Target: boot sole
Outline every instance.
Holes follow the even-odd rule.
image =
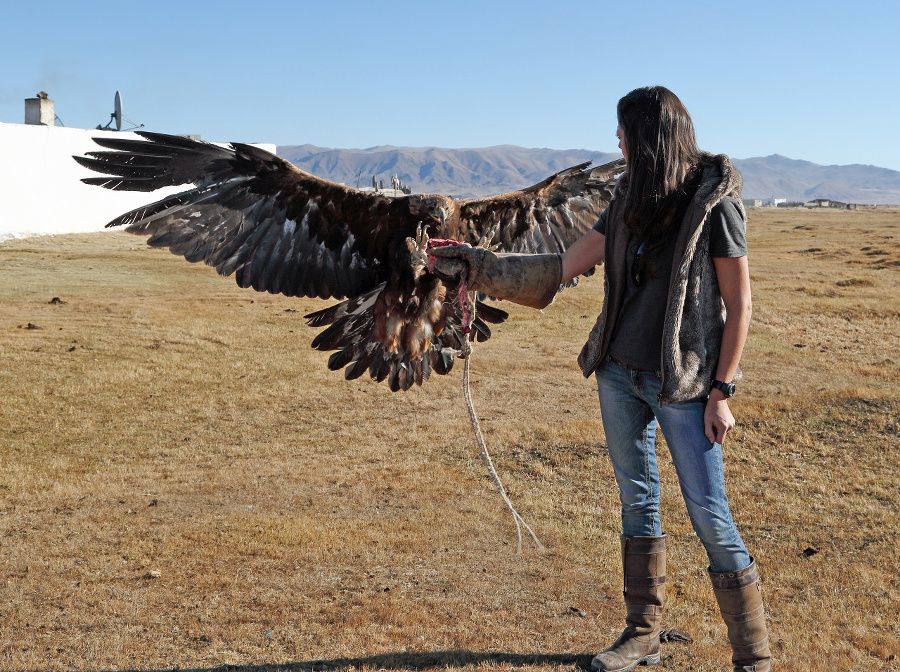
[[[591,668],[591,672],[629,672],[640,665],[646,666],[659,664],[661,661],[661,657],[659,653],[646,656],[625,667],[614,670],[609,670],[601,671],[592,665]]]

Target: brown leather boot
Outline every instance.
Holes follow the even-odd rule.
[[[758,571],[753,560],[747,568],[734,572],[717,573],[709,572],[713,588],[723,619],[727,625],[728,635],[733,651],[732,661],[734,672],[769,672],[771,668],[771,659]]]
[[[656,537],[621,537],[624,581],[624,599],[626,606],[626,628],[612,646],[594,658],[590,668],[596,672],[627,672],[640,664],[651,665],[660,663],[659,638],[665,592],[666,535]]]

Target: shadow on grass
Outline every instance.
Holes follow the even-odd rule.
[[[371,670],[427,670],[439,668],[473,666],[483,664],[518,667],[551,665],[590,669],[592,654],[523,654],[499,652],[478,652],[458,650],[408,653],[390,653],[357,658],[341,658],[273,664],[247,665],[225,665],[213,668],[176,668],[169,670],[142,671],[149,672],[319,672],[335,670],[364,669]]]

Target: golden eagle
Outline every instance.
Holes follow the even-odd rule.
[[[367,371],[377,381],[387,380],[392,390],[404,390],[427,379],[432,371],[446,375],[467,338],[487,339],[491,333],[487,323],[501,323],[508,314],[479,301],[470,335],[463,333],[461,313],[453,292],[425,266],[422,248],[429,237],[478,244],[490,230],[500,251],[523,253],[561,253],[593,224],[610,200],[614,175],[625,167],[622,160],[589,170],[589,162],[562,171],[527,189],[485,199],[460,200],[438,195],[409,195],[397,198],[350,188],[321,179],[260,148],[238,142],[225,146],[149,132],[137,132],[144,139],[94,138],[97,144],[109,150],[74,158],[82,165],[106,176],[85,178],[86,183],[115,190],[152,191],[162,187],[193,184],[191,188],[117,217],[106,226],[128,225],[126,231],[149,236],[148,244],[214,267],[222,276],[235,275],[238,286],[287,295],[347,300],[306,316],[311,327],[327,326],[312,342],[314,349],[334,351],[327,364],[332,371],[346,367],[345,378],[355,379]]]

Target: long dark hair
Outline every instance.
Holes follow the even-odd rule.
[[[687,109],[674,93],[662,86],[637,88],[619,100],[617,107],[618,122],[623,132],[628,161],[624,213],[624,220],[631,232],[646,244],[646,258],[652,258],[664,243],[677,229],[699,181],[700,174],[697,166],[701,153],[697,146],[693,123]]]

